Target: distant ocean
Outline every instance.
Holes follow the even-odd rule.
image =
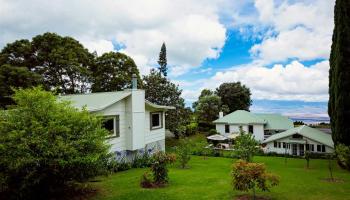
[[[294,121],[301,121],[305,123],[306,124],[317,124],[322,122],[326,123],[330,123],[330,121],[329,117],[291,117],[289,118],[293,120]]]

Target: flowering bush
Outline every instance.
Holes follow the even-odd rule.
[[[255,197],[255,190],[256,186],[262,190],[265,191],[269,191],[269,188],[278,185],[279,181],[279,178],[275,175],[266,172],[266,169],[264,164],[260,163],[249,163],[245,161],[241,160],[238,160],[233,166],[232,176],[233,178],[233,188],[237,190],[244,191],[248,191],[252,189],[254,197]]]
[[[175,162],[176,160],[176,156],[173,154],[167,154],[164,152],[161,151],[154,153],[152,157],[151,170],[153,174],[154,182],[155,184],[159,185],[168,183],[168,173],[167,164],[170,164]]]

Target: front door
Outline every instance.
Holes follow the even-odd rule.
[[[292,144],[292,155],[297,155],[297,144]]]
[[[300,156],[304,156],[304,144],[299,144],[299,154]]]

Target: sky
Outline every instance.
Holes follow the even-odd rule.
[[[169,79],[179,85],[188,106],[197,99],[203,88],[214,89],[224,82],[241,82],[251,89],[253,103],[250,109],[254,112],[280,113],[288,116],[327,117],[329,55],[332,41],[334,0],[167,0],[99,0],[0,0],[0,49],[10,42],[24,38],[29,39],[36,35],[46,32],[55,32],[61,35],[74,37],[92,52],[96,51],[99,55],[111,51],[117,51],[125,53],[134,59],[142,75],[148,74],[151,68],[156,67],[161,44],[166,42],[169,73]]]

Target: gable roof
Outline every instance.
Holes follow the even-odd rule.
[[[119,91],[115,92],[101,92],[85,94],[64,95],[57,97],[61,100],[70,101],[74,107],[79,108],[86,106],[87,110],[90,111],[98,111],[103,109],[121,100],[130,95],[131,95],[131,91]]]
[[[266,114],[258,113],[256,115],[262,118],[267,122],[265,128],[267,130],[286,130],[290,129],[294,127],[293,122],[292,120],[285,116],[283,116],[279,114]]]
[[[278,139],[284,138],[290,136],[294,134],[299,134],[310,139],[328,146],[332,148],[334,148],[334,144],[331,135],[323,132],[317,129],[309,127],[305,125],[297,127],[288,130],[271,136],[262,142],[264,143],[268,143]]]
[[[113,104],[131,95],[131,90],[124,90],[126,91],[105,92],[101,92],[85,94],[80,94],[66,95],[58,96],[59,100],[70,101],[74,107],[79,108],[86,106],[87,110],[91,112],[95,111],[99,111],[104,109]],[[146,100],[145,99],[145,104],[153,108],[158,109],[175,109],[174,107],[170,106],[157,105]]]
[[[266,122],[265,120],[259,117],[254,114],[244,110],[237,110],[225,116],[214,121],[212,122],[215,123],[222,123],[239,124],[265,124]]]

